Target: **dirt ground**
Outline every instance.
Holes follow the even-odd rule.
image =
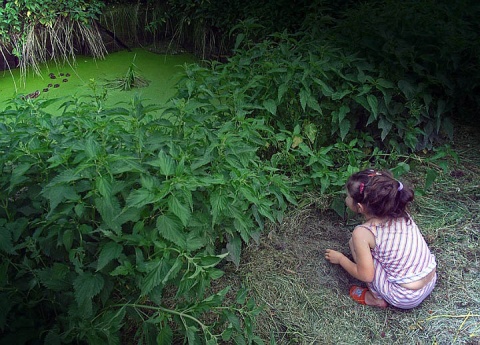
[[[257,331],[265,341],[280,344],[457,344],[480,345],[480,146],[476,128],[464,128],[457,136],[457,140],[453,146],[460,157],[459,163],[452,162],[448,171],[439,170],[439,175],[428,192],[417,197],[410,210],[437,259],[438,282],[434,291],[419,307],[406,311],[391,307],[384,310],[360,305],[351,300],[348,294],[349,286],[358,282],[343,271],[339,266],[328,263],[323,256],[325,249],[332,248],[349,255],[348,242],[352,229],[362,220],[358,218],[343,219],[332,211],[327,211],[328,199],[312,198],[312,203],[290,213],[281,224],[271,226],[258,244],[251,243],[244,251],[241,268],[226,273],[240,276],[241,281],[248,286],[259,304],[264,306],[264,312],[257,319]],[[420,160],[410,172],[401,178],[420,187],[424,182],[425,170],[433,166]]]

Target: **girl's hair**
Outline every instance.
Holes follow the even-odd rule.
[[[414,197],[413,190],[409,187],[404,185],[393,177],[392,173],[388,171],[364,170],[352,175],[347,182],[346,186],[348,193],[356,203],[361,203],[366,209],[369,214],[380,218],[387,217],[391,219],[402,217],[407,220],[410,218],[406,210],[409,202],[413,201]]]

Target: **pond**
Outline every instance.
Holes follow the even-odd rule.
[[[120,102],[128,102],[137,94],[148,103],[161,104],[174,94],[174,86],[183,70],[183,65],[193,63],[197,61],[193,55],[188,54],[168,55],[158,54],[142,49],[134,49],[130,51],[122,51],[109,54],[103,61],[91,57],[77,56],[74,64],[50,62],[40,66],[41,76],[35,74],[31,71],[28,72],[24,82],[20,79],[20,69],[0,72],[0,110],[5,109],[9,99],[19,96],[38,93],[38,99],[62,98],[72,96],[80,96],[92,93],[90,86],[92,78],[96,83],[101,90],[107,82],[115,79],[124,77],[133,62],[139,75],[148,80],[149,86],[141,88],[134,88],[128,91],[111,88],[107,88],[107,98],[106,105],[111,106]],[[53,107],[58,108],[58,104]]]

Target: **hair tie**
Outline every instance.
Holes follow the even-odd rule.
[[[397,180],[397,181],[399,184],[397,191],[398,190],[399,191],[403,190],[404,186],[403,186],[402,182],[401,182]]]
[[[362,194],[363,194],[364,189],[365,185],[363,182],[361,184],[360,182],[359,189],[359,193]]]

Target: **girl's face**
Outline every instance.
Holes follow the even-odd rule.
[[[345,202],[348,208],[352,211],[356,213],[358,213],[358,207],[354,200],[353,199],[347,191],[347,195],[345,199]]]

